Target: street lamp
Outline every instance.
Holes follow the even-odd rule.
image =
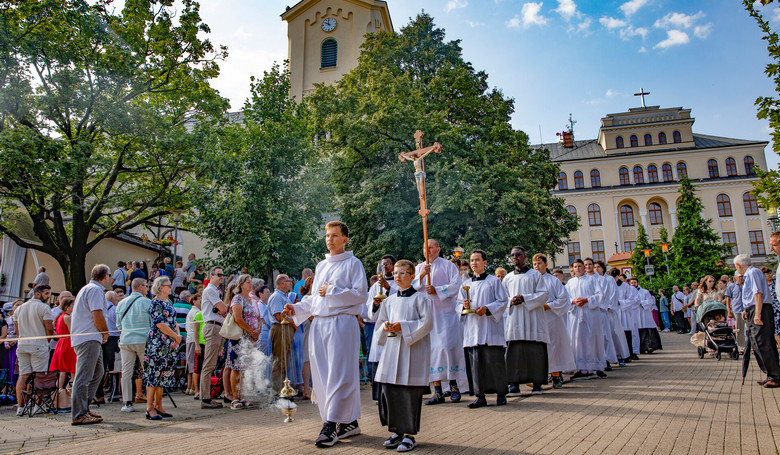
[[[660,245],[664,254],[665,258],[665,263],[667,271],[667,274],[670,274],[670,272],[668,264],[668,253],[670,245],[669,243],[664,243]]]
[[[652,285],[652,275],[653,271],[651,269],[652,267],[650,263],[650,259],[651,250],[649,249],[644,249],[643,252],[647,260],[646,274],[650,278],[650,282]],[[647,273],[649,271],[651,273]]]
[[[465,251],[462,247],[456,246],[457,247],[453,248],[452,252],[455,259],[459,259],[462,254],[466,252]]]
[[[770,205],[766,210],[768,220],[772,228],[772,232],[776,232],[777,230],[778,213],[778,209],[775,205]]]

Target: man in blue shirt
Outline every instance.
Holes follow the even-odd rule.
[[[120,301],[116,309],[116,326],[118,330],[125,330],[120,333],[119,345],[122,362],[122,374],[121,378],[122,398],[125,405],[121,408],[122,412],[134,412],[132,388],[133,372],[137,357],[142,363],[145,353],[145,347],[151,323],[151,317],[149,311],[151,304],[150,299],[146,297],[148,285],[144,278],[136,278],[131,282],[132,294]],[[138,386],[138,394],[142,394],[143,390]]]
[[[269,299],[267,311],[267,319],[272,325],[269,334],[272,355],[271,382],[273,390],[281,389],[283,380],[287,370],[287,363],[291,350],[291,346],[296,329],[291,320],[283,315],[284,305],[290,302],[287,295],[290,291],[293,282],[287,275],[281,274],[275,278],[275,290]]]
[[[780,361],[774,337],[774,311],[771,304],[771,296],[766,278],[760,270],[752,266],[749,256],[742,254],[735,257],[734,262],[739,273],[743,275],[742,300],[743,309],[742,318],[746,321],[749,341],[759,367],[767,376],[765,380],[757,382],[767,388],[775,388],[780,387]],[[766,297],[767,303],[763,302]]]
[[[742,292],[743,276],[737,271],[734,275],[734,281],[728,284],[727,288],[724,294],[729,312],[728,316],[735,320],[736,330],[736,337],[737,345],[743,350],[745,346],[745,322],[742,317],[743,310],[742,301]]]

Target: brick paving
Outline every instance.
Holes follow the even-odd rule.
[[[467,409],[468,396],[459,404],[424,406],[417,452],[453,455],[478,453],[535,454],[777,454],[780,447],[780,391],[761,388],[754,381],[764,378],[753,361],[745,385],[741,386],[741,361],[699,359],[687,336],[666,333],[661,335],[666,349],[612,372],[608,379],[576,381],[559,390],[546,390],[543,396],[530,396],[530,390],[523,385],[521,397],[510,397],[508,406],[496,409],[493,397],[488,397],[489,408]],[[120,413],[118,402],[94,409],[105,418],[105,424],[77,427],[70,426],[70,414],[49,417],[17,418],[10,407],[0,408],[0,453],[113,454],[181,454],[306,453],[321,452],[312,445],[322,425],[315,405],[307,402],[300,405],[293,424],[285,424],[278,410],[202,411],[192,397],[174,393],[179,408],[167,407],[176,417],[162,423],[145,421],[142,403],[133,414]],[[362,392],[363,416],[359,421],[363,434],[338,443],[330,452],[352,454],[391,453],[380,446],[388,432],[381,426],[367,387]]]

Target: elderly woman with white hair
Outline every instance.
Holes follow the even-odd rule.
[[[767,281],[760,270],[752,266],[749,256],[740,253],[734,260],[736,269],[743,277],[742,295],[741,296],[744,309],[742,316],[746,323],[746,333],[760,369],[768,376],[758,383],[767,388],[773,388],[780,387],[780,365],[774,338],[774,312],[772,306],[772,300]]]
[[[164,387],[170,387],[174,385],[174,375],[177,349],[182,341],[175,318],[176,314],[172,305],[168,299],[172,291],[171,281],[166,275],[154,280],[151,290],[153,297],[149,310],[152,324],[150,329],[145,351],[143,366],[143,373],[144,381],[147,387],[147,407],[146,418],[150,420],[160,420],[164,417],[172,417],[172,415],[165,412],[162,406],[162,393]]]

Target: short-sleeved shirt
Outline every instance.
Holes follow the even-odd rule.
[[[194,322],[194,318],[200,309],[193,305],[187,315],[185,320],[186,338],[186,343],[195,343]]]
[[[203,291],[201,302],[201,310],[203,314],[203,318],[205,322],[213,321],[221,324],[225,318],[218,313],[214,313],[213,310],[218,302],[222,302],[219,295],[219,291],[217,287],[210,283]]]
[[[126,287],[127,271],[123,268],[119,268],[115,270],[115,271],[112,277],[112,287]]]
[[[731,298],[730,302],[731,308],[733,313],[741,313],[744,311],[742,303],[741,292],[741,286],[735,282],[731,282],[728,286],[724,294],[724,296]]]
[[[667,298],[665,296],[661,296],[659,300],[659,312],[663,313],[664,312],[669,312],[669,306]]]
[[[672,295],[672,311],[676,312],[678,311],[682,311],[683,307],[686,297],[684,293],[678,291]]]
[[[16,332],[20,338],[31,337],[46,337],[46,333],[44,321],[53,321],[50,306],[38,299],[32,299],[23,304],[14,312],[13,317],[16,327]],[[49,341],[44,338],[33,340],[19,340],[17,350],[20,352],[32,352],[49,348]]]
[[[116,311],[117,307],[111,302],[107,302],[107,308],[105,314],[106,323],[109,331],[109,336],[114,336],[119,337],[121,332],[117,331],[116,318]]]
[[[186,322],[187,316],[192,307],[190,304],[183,301],[179,301],[172,305],[176,314],[176,320],[179,327],[181,337],[185,337],[187,333]]]
[[[285,304],[290,303],[289,299],[285,293],[277,289],[274,292],[269,299],[267,311],[267,319],[270,324],[275,324],[279,323],[274,316],[274,315],[282,312]]]
[[[771,294],[770,294],[767,281],[763,273],[758,269],[750,265],[743,276],[744,278],[742,289],[742,304],[744,309],[747,309],[755,305],[755,295],[759,293],[763,295],[763,302],[767,304],[771,304]]]
[[[91,280],[86,286],[79,291],[76,297],[73,310],[71,316],[71,332],[72,336],[71,341],[72,347],[88,341],[93,341],[102,342],[102,336],[95,325],[92,312],[98,310],[103,311],[104,318],[107,310],[106,300],[104,294],[105,288],[95,280]]]
[[[203,332],[204,326],[203,313],[200,311],[198,311],[193,318],[193,323],[199,323],[198,332],[198,343],[205,346],[205,338]]]
[[[33,283],[34,286],[43,285],[49,285],[50,283],[50,278],[45,272],[41,272],[34,278]]]

